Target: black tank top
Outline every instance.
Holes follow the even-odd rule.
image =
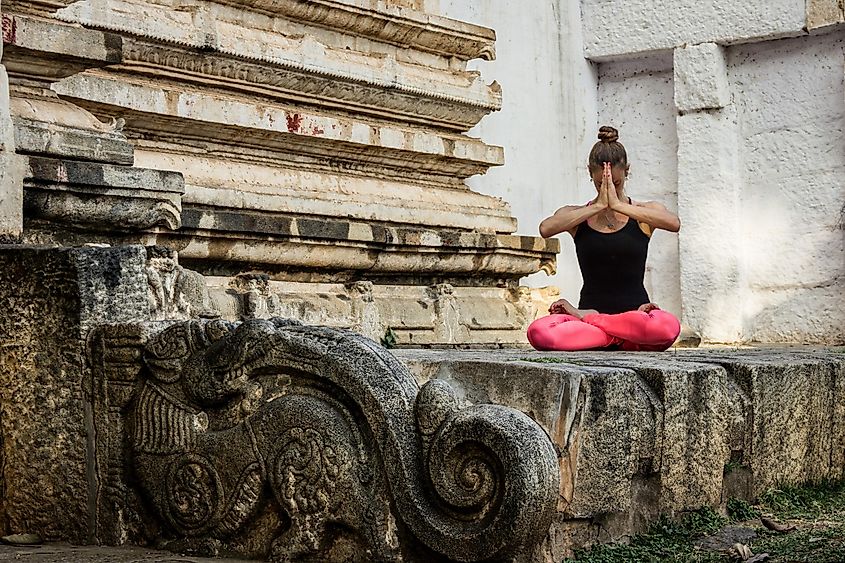
[[[641,305],[651,301],[643,285],[649,238],[642,230],[636,220],[629,218],[625,226],[616,232],[602,233],[590,227],[586,221],[578,226],[574,238],[576,252],[583,280],[579,304],[579,309],[595,309],[601,313],[614,314],[637,309]]]

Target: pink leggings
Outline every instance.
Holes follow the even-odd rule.
[[[605,348],[614,345],[629,351],[664,351],[673,344],[680,332],[680,324],[677,318],[664,310],[656,309],[647,313],[639,311],[631,311],[618,314],[588,314],[582,319],[566,314],[553,314],[537,319],[528,327],[527,334],[528,340],[535,349],[540,350],[575,351]]]

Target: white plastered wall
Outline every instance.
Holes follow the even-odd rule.
[[[538,236],[539,222],[563,205],[587,201],[594,193],[586,171],[587,155],[596,135],[596,67],[582,56],[583,37],[580,27],[580,6],[577,1],[567,0],[516,2],[492,0],[469,2],[462,0],[440,0],[441,15],[496,29],[497,58],[493,62],[472,61],[469,66],[481,71],[486,81],[499,81],[503,90],[503,109],[486,117],[469,134],[505,148],[505,165],[468,181],[471,188],[479,192],[500,197],[509,203],[518,222],[518,232]],[[570,236],[560,236],[562,250],[558,258],[558,273],[552,277],[540,272],[522,281],[527,285],[537,287],[552,285],[560,287],[562,296],[577,300],[581,281]]]
[[[594,193],[583,167],[599,123],[617,126],[632,161],[631,196],[638,199],[654,199],[679,212],[683,224],[680,236],[657,232],[651,244],[646,284],[653,299],[672,311],[711,342],[845,342],[845,42],[845,12],[836,0],[674,0],[572,0],[517,2],[440,0],[441,13],[497,29],[497,61],[474,63],[487,79],[501,82],[504,93],[504,110],[486,118],[472,133],[506,148],[506,165],[469,181],[474,190],[502,197],[510,202],[522,233],[535,234],[538,221],[564,203],[585,201]],[[563,295],[576,300],[580,282],[571,241],[563,237],[557,277],[536,276],[527,280],[531,286],[558,284]]]
[[[743,264],[743,331],[745,339],[761,341],[845,342],[845,226],[842,219],[845,208],[845,31],[828,34],[733,47],[728,50],[728,74],[738,115],[741,188],[739,194]]]

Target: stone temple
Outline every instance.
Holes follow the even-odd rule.
[[[723,508],[729,497],[752,499],[776,484],[845,478],[845,356],[836,348],[696,349],[655,354],[539,353],[526,349],[525,328],[558,293],[521,284],[556,274],[560,243],[531,235],[532,224],[516,226],[528,195],[506,201],[478,188],[477,176],[507,167],[503,148],[476,137],[503,106],[503,88],[476,69],[496,59],[496,32],[473,22],[468,6],[444,0],[23,0],[3,2],[0,95],[0,531],[93,546],[149,546],[181,553],[272,561],[559,561],[575,548],[643,531],[659,514],[674,516],[705,506]],[[673,60],[677,206],[693,237],[706,238],[708,226],[695,213],[721,184],[732,187],[728,202],[744,202],[737,170],[743,152],[718,135],[744,133],[727,45],[764,36],[725,37],[670,29],[665,42],[625,44],[598,32],[589,19],[600,2],[558,4],[558,16],[579,7],[585,18],[564,22],[584,35],[573,58],[599,66],[598,84],[579,106],[614,113],[608,90],[653,74],[630,69]],[[669,268],[649,280],[708,342],[737,342],[765,334],[766,304],[757,320],[724,329],[701,305],[704,278],[728,315],[742,301],[748,263],[691,256],[691,237],[658,249],[656,259]],[[841,286],[841,276],[828,285],[792,288],[813,318],[764,340],[839,344],[842,309],[817,307],[819,294]],[[777,17],[766,41],[822,29],[813,41],[841,46],[842,13],[802,4],[801,18]],[[527,83],[513,95],[524,108],[543,97]],[[708,148],[695,157],[684,140],[695,134]],[[580,163],[585,154],[574,140],[564,158]],[[741,233],[737,207],[730,207],[729,233]],[[641,16],[633,4],[618,13],[632,21]],[[568,97],[590,80],[582,76],[568,87]],[[550,187],[539,186],[536,199],[548,201]],[[526,43],[527,52],[545,40],[539,35]],[[680,286],[667,291],[672,271]]]

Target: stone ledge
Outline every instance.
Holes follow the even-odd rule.
[[[368,37],[400,46],[429,51],[448,57],[455,56],[465,60],[479,58],[486,60],[495,60],[495,30],[431,14],[427,14],[401,7],[386,7],[376,8],[371,0],[317,0],[305,3],[294,0],[249,0],[245,1],[221,0],[225,4],[250,7],[273,15],[280,14],[290,18]]]
[[[478,75],[469,72],[451,73],[422,69],[404,70],[400,64],[380,59],[365,67],[354,61],[328,60],[308,65],[301,64],[299,57],[280,52],[271,60],[247,59],[233,54],[200,52],[195,49],[125,37],[124,41],[123,62],[119,68],[122,74],[148,76],[154,79],[177,77],[181,80],[200,85],[212,83],[219,88],[240,92],[254,93],[257,89],[264,95],[283,101],[306,102],[319,106],[329,99],[345,112],[451,129],[461,132],[469,130],[486,115],[501,108],[501,89],[497,83],[486,86]]]
[[[316,0],[305,2],[290,0],[252,0],[241,2],[223,0],[220,4],[228,4],[243,10],[252,10],[275,17],[280,16],[342,33],[352,34],[401,47],[431,52],[446,57],[454,56],[464,60],[476,58],[495,59],[495,34],[493,30],[438,16],[400,8],[373,9],[371,2],[359,0],[343,2],[331,0]],[[215,18],[207,7],[200,3],[189,3],[193,9],[179,13],[162,6],[147,6],[147,15],[153,25],[143,23],[133,28],[125,16],[132,13],[133,2],[100,0],[83,0],[59,11],[56,16],[63,20],[154,37],[182,44],[208,48],[217,46],[217,32]],[[123,9],[112,11],[117,5]]]
[[[52,81],[78,73],[86,69],[104,66],[120,62],[121,58],[121,38],[117,35],[27,16],[2,14],[3,38],[3,62],[12,78],[20,76],[26,78]],[[61,58],[61,64],[56,64],[56,57]]]
[[[650,52],[670,50],[682,45],[713,42],[723,45],[761,41],[806,34],[806,0],[749,0],[728,3],[715,0],[683,0],[657,3],[643,0],[589,0],[583,2],[582,17],[584,24],[584,51],[587,58],[597,61],[607,61]],[[614,21],[614,25],[608,26],[602,22]],[[627,30],[640,30],[633,34]]]
[[[399,350],[395,352],[421,382],[434,378],[447,380],[469,403],[500,403],[527,412],[545,429],[560,451],[561,487],[559,519],[550,532],[550,537],[569,538],[571,543],[548,541],[535,560],[559,560],[585,541],[596,541],[597,530],[586,530],[597,525],[605,531],[603,542],[642,531],[660,514],[705,507],[723,507],[729,496],[751,500],[775,485],[845,477],[845,355],[842,349],[801,348],[741,350],[708,349],[672,351],[660,354],[638,353],[541,353],[527,350],[473,351]]]
[[[96,229],[137,230],[162,225],[169,229],[178,229],[181,223],[181,197],[184,192],[183,176],[179,173],[90,162],[53,159],[33,156],[29,158],[28,169],[24,183],[24,215],[28,220],[35,219],[76,226],[87,225]]]
[[[60,156],[76,159],[131,166],[134,161],[134,148],[126,139],[118,135],[67,126],[62,124],[17,117],[13,117],[15,133],[16,152],[26,154]]]
[[[167,562],[194,563],[255,563],[255,559],[242,559],[211,557],[187,556],[178,556],[173,553],[148,548],[134,547],[81,546],[64,543],[49,543],[39,546],[14,546],[0,545],[0,561],[26,561],[30,563],[163,563]]]
[[[503,149],[465,136],[425,130],[402,125],[391,125],[360,119],[324,115],[278,104],[260,103],[247,97],[236,98],[211,92],[189,90],[182,86],[121,81],[109,76],[82,74],[65,79],[53,85],[53,89],[61,96],[97,114],[119,114],[126,119],[127,129],[173,140],[202,139],[243,144],[291,154],[300,154],[355,162],[365,160],[400,170],[410,168],[464,178],[485,172],[489,167],[503,165]]]
[[[149,75],[220,88],[244,91],[323,106],[328,98],[353,115],[362,111],[410,120],[466,131],[488,113],[501,108],[501,90],[497,84],[485,85],[477,72],[465,70],[452,62],[431,55],[423,57],[417,52],[406,58],[398,47],[386,50],[350,35],[355,28],[328,31],[300,25],[281,18],[250,18],[239,2],[240,9],[219,7],[210,11],[206,4],[196,4],[190,9],[175,10],[159,5],[113,1],[109,2],[79,2],[58,13],[58,17],[66,21],[127,34],[123,46],[123,64],[117,70],[130,75]],[[318,3],[300,3],[295,4],[308,11]]]

